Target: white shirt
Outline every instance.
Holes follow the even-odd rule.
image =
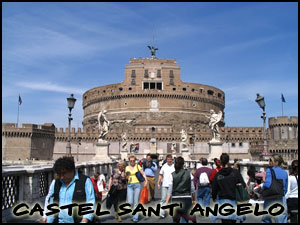
[[[97,182],[98,191],[101,192],[105,191],[104,190],[103,183],[102,181],[104,181],[105,184],[105,176],[102,174],[101,174],[98,179]]]
[[[176,171],[175,170],[174,165],[173,163],[171,166],[166,163],[162,166],[162,167],[160,171],[160,175],[164,176],[163,177],[162,186],[165,187],[169,187],[169,186],[172,182],[172,172]]]
[[[287,198],[298,198],[298,184],[295,176],[293,175],[289,175],[288,180],[288,187],[287,192],[285,196]],[[298,179],[298,176],[297,177]]]

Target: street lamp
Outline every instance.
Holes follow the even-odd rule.
[[[192,134],[192,138],[191,136],[192,140],[193,148],[193,154],[196,154],[194,153],[195,141],[195,134]]]
[[[117,135],[117,137],[119,144],[119,156],[121,154],[120,151],[120,146],[122,138],[121,135]],[[120,156],[120,158],[121,158],[121,157]]]
[[[71,138],[70,134],[71,126],[71,121],[72,119],[71,114],[72,116],[71,112],[74,107],[76,100],[77,99],[75,99],[73,94],[72,93],[68,99],[67,97],[67,102],[69,110],[69,115],[68,119],[69,123],[68,138],[68,141],[66,149],[66,156],[68,157],[72,157],[71,152],[71,144],[70,142]]]
[[[268,155],[266,139],[266,121],[265,104],[264,97],[259,95],[257,92],[257,97],[255,101],[256,101],[260,108],[262,108],[263,112],[263,115],[261,117],[263,120],[264,125],[263,136],[264,141],[263,148],[264,146],[263,154],[262,156],[266,158]]]

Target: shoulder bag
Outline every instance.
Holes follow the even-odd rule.
[[[139,181],[140,182],[144,182],[145,180],[145,179],[141,173],[140,171],[137,171],[135,175],[136,175],[136,176]],[[137,168],[138,170],[138,165]]]
[[[283,180],[281,179],[276,179],[275,173],[273,169],[271,167],[270,171],[271,169],[272,178],[272,182],[270,188],[266,189],[265,188],[262,192],[262,195],[265,201],[266,200],[282,198],[284,195],[284,191]]]

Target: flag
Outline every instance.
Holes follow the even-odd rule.
[[[283,94],[281,94],[281,98],[282,102],[286,102],[284,97]]]
[[[18,102],[20,106],[22,104],[22,100],[19,94],[19,101]]]

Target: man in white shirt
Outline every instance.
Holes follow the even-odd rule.
[[[163,206],[165,204],[169,187],[169,186],[172,182],[172,172],[176,171],[174,167],[172,155],[167,155],[166,160],[167,158],[167,163],[164,164],[161,169],[160,172],[158,180],[158,191],[162,185],[161,196],[161,206]],[[165,214],[164,210],[161,209],[160,212],[160,216],[161,218],[165,218]]]

